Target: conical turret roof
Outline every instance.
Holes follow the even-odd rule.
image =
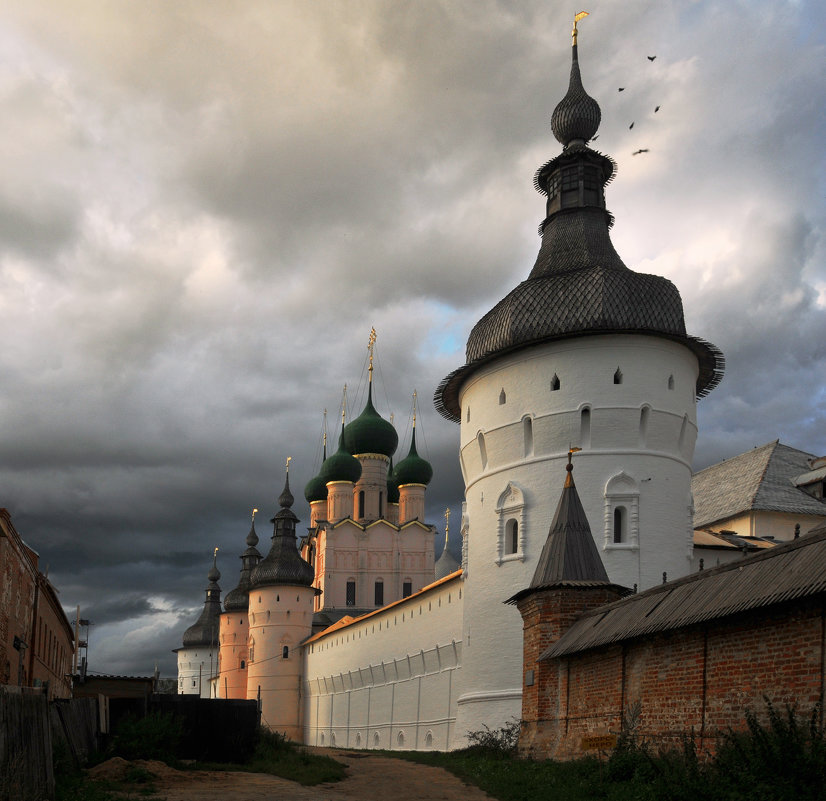
[[[256,547],[259,540],[255,528],[253,519],[250,531],[246,537],[247,548],[241,556],[242,564],[238,586],[226,594],[224,601],[224,611],[246,611],[248,607],[251,572],[261,560],[261,555]]]
[[[221,578],[217,566],[217,547],[214,553],[213,564],[208,573],[208,585],[206,589],[206,598],[203,609],[197,621],[183,633],[183,647],[214,647],[219,643],[219,617],[221,613],[220,588],[217,582]]]
[[[298,519],[291,509],[294,499],[289,487],[289,474],[287,474],[285,486],[278,500],[281,508],[271,521],[274,525],[271,549],[268,554],[253,570],[251,576],[251,587],[279,585],[290,585],[311,586],[314,578],[313,568],[298,553],[295,530]]]

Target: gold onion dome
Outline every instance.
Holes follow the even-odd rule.
[[[372,453],[392,457],[398,445],[398,435],[393,425],[379,415],[372,403],[372,381],[369,385],[367,402],[361,414],[344,428],[343,437],[344,446],[349,453],[355,455]]]

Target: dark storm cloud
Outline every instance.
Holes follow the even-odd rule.
[[[42,559],[67,608],[99,617],[91,635],[90,667],[101,671],[174,674],[174,649],[199,614],[215,546],[224,593],[235,586],[253,506],[262,552],[267,552],[287,455],[301,526],[310,518],[301,490],[319,467],[322,410],[327,408],[331,449],[336,446],[342,385],[347,382],[351,416],[364,404],[366,344],[371,325],[378,329],[376,403],[384,416],[393,412],[406,454],[413,389],[418,391],[417,445],[436,470],[427,498],[427,515],[443,536],[445,507],[451,507],[451,541],[460,529],[462,486],[457,460],[458,428],[436,415],[430,399],[441,378],[464,362],[464,343],[473,324],[531,270],[545,201],[531,186],[535,168],[560,151],[549,130],[549,115],[568,85],[570,16],[537,2],[324,3],[150,3],[124,5],[76,2],[70,10],[32,2],[0,17],[0,93],[5,123],[0,200],[0,313],[6,334],[0,354],[1,504]],[[712,2],[659,4],[637,0],[619,7],[598,1],[581,27],[580,56],[585,86],[603,107],[598,148],[615,158],[620,169],[607,191],[615,246],[630,268],[669,276],[682,292],[689,331],[719,344],[729,360],[725,381],[701,405],[697,464],[706,464],[779,437],[790,445],[826,454],[822,344],[826,298],[824,227],[824,11],[818,3],[759,4],[749,11]]]

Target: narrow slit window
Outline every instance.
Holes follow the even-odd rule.
[[[285,645],[285,646],[282,647],[282,658],[286,660],[289,656],[289,647]]]
[[[377,606],[382,606],[384,603],[384,588],[382,579],[375,582],[374,589],[374,604]]]
[[[484,435],[481,431],[478,435],[477,439],[479,447],[482,466],[483,470],[487,465],[487,455]]]
[[[625,519],[626,512],[625,508],[620,506],[614,509],[614,520],[613,543],[620,543],[624,542],[626,524]]]
[[[560,388],[560,379],[556,373],[552,376],[550,387],[551,391],[558,391]]]
[[[618,367],[613,378],[613,382],[616,386],[623,383],[623,375],[619,367]]]
[[[587,407],[581,410],[580,441],[581,447],[586,448],[590,447],[591,435],[591,409]]]
[[[673,375],[670,375],[668,379],[667,386],[668,390],[674,390],[674,379]]]
[[[346,606],[355,606],[356,600],[356,581],[351,579],[346,582]]]
[[[499,399],[499,405],[504,405],[506,402],[506,394],[504,388],[502,388],[500,392]]]
[[[533,435],[532,418],[526,416],[523,420],[524,455],[527,457],[533,455]]]

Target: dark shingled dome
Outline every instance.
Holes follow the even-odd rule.
[[[288,585],[311,586],[314,579],[314,569],[300,555],[297,548],[295,529],[298,519],[290,508],[294,500],[289,488],[288,475],[284,490],[278,500],[282,507],[271,521],[275,525],[270,552],[253,570],[251,576],[251,587],[279,585]]]
[[[183,647],[210,647],[217,646],[219,642],[219,617],[221,613],[220,588],[217,582],[220,578],[220,573],[217,568],[216,554],[213,561],[213,565],[208,574],[209,583],[206,589],[206,598],[204,607],[197,621],[183,633]]]
[[[248,609],[250,581],[251,572],[261,559],[261,555],[255,546],[259,543],[258,537],[253,523],[246,539],[247,547],[241,557],[242,567],[238,586],[229,592],[224,598],[224,611],[229,611],[244,612]]]
[[[537,260],[527,279],[517,286],[475,325],[467,341],[466,364],[446,377],[436,391],[434,401],[439,412],[448,419],[459,422],[459,394],[463,383],[475,370],[498,356],[540,343],[574,337],[615,333],[659,336],[681,343],[694,353],[700,365],[695,394],[702,398],[721,381],[725,358],[714,345],[686,333],[681,298],[675,286],[665,277],[638,273],[627,268],[613,247],[608,230],[613,220],[605,207],[604,188],[614,175],[613,161],[587,147],[585,141],[593,137],[599,123],[599,107],[582,89],[575,45],[570,86],[565,99],[557,106],[552,123],[555,135],[565,146],[564,151],[537,170],[534,186],[547,197],[545,219],[541,226],[542,240]]]

